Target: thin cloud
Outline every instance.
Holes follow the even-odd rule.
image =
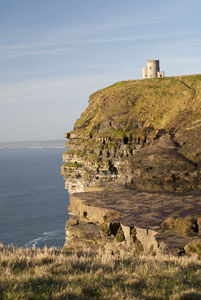
[[[84,48],[78,47],[84,45],[89,44],[94,42],[92,41],[87,42],[83,41],[79,41],[78,43],[74,43],[73,47],[68,45],[69,44],[58,43],[60,42],[53,44],[54,43],[49,43],[41,45],[36,43],[37,44],[22,44],[4,45],[0,46],[0,52],[1,56],[0,58],[1,60],[9,58],[15,58],[23,56],[37,56],[50,55],[48,56],[55,55],[70,54],[74,54],[93,53],[105,53],[109,50],[105,49],[91,49],[90,47],[86,49],[84,46]]]
[[[193,33],[191,32],[185,31],[187,32],[182,32],[166,34],[158,34],[148,35],[134,36],[124,37],[112,38],[94,39],[88,40],[83,42],[86,43],[111,43],[118,42],[135,41],[144,40],[155,39],[179,37],[182,37]]]
[[[28,53],[30,55],[53,55],[64,54],[72,52],[69,48],[56,48],[54,49],[47,49],[33,50]]]
[[[11,57],[11,56],[15,57],[27,55],[49,55],[72,54],[77,54],[95,52],[106,52],[106,49],[96,50],[88,48],[88,49],[77,48],[78,46],[94,44],[119,43],[133,41],[148,40],[165,38],[182,37],[193,33],[189,31],[181,32],[166,34],[141,35],[137,36],[130,36],[124,37],[126,36],[103,38],[99,38],[99,39],[91,37],[91,38],[74,41],[74,43],[67,43],[67,44],[56,42],[58,43],[51,43],[49,42],[41,44],[42,43],[32,43],[5,45],[0,45],[0,52],[2,57]]]
[[[62,47],[55,44],[49,43],[49,42],[41,44],[42,43],[32,43],[26,42],[28,43],[20,44],[19,43],[8,45],[0,45],[0,50],[2,53],[6,53],[15,51],[17,50],[25,52],[32,54],[48,54],[48,53],[52,54],[65,52],[69,51],[69,48],[65,47]]]

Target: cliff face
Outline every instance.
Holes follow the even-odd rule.
[[[123,249],[151,249],[155,251],[167,247],[183,250],[192,237],[199,237],[201,197],[198,196],[201,185],[201,75],[131,81],[121,82],[90,95],[88,107],[76,122],[73,131],[66,134],[68,150],[62,155],[65,163],[62,167],[62,174],[65,180],[65,185],[70,194],[70,210],[73,215],[67,223],[67,235],[66,246],[76,248],[86,246],[96,249],[112,249],[116,251]],[[173,218],[172,225],[176,222],[184,223],[193,228],[190,233],[176,232],[176,225],[163,226],[168,218]],[[175,234],[182,243],[174,247],[166,246],[171,244],[170,240],[175,240]],[[190,191],[191,195],[185,195]]]

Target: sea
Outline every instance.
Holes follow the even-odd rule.
[[[69,203],[68,193],[64,186],[64,181],[61,175],[62,155],[64,148],[32,148],[16,149],[13,148],[9,149],[0,149],[0,242],[6,246],[11,244],[18,247],[37,247],[41,248],[45,246],[49,247],[54,246],[60,248],[64,245],[65,239],[65,224],[68,218],[67,207]]]

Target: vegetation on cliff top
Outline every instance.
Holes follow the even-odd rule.
[[[91,95],[89,99],[89,105],[76,122],[72,132],[78,137],[83,139],[87,139],[87,144],[83,141],[82,145],[86,148],[94,149],[98,147],[98,140],[103,137],[109,138],[111,146],[115,144],[115,140],[132,137],[133,139],[146,140],[153,140],[159,135],[166,133],[173,134],[180,145],[182,145],[181,153],[188,158],[198,163],[201,159],[199,136],[201,124],[201,75],[190,75],[192,76],[170,77],[141,80],[132,80],[119,82],[113,85],[98,91]]]
[[[96,92],[90,96],[88,108],[84,111],[80,118],[75,124],[75,130],[79,132],[83,130],[89,132],[96,134],[97,133],[101,123],[105,121],[112,121],[116,128],[121,130],[130,131],[135,129],[135,120],[141,121],[143,127],[154,126],[154,128],[158,129],[162,128],[169,129],[176,125],[180,127],[182,122],[178,122],[179,115],[188,116],[186,120],[186,127],[189,122],[201,117],[201,75],[193,75],[191,76],[158,78],[145,80],[132,80],[120,82]]]
[[[80,300],[95,299],[121,300],[142,299],[153,299],[158,300],[167,299],[201,299],[201,260],[195,257],[149,256],[117,257],[103,254],[94,256],[89,253],[63,253],[59,250],[54,248],[50,249],[17,249],[13,247],[4,248],[1,244],[0,249],[0,299],[5,300],[38,299],[51,300],[74,299]]]

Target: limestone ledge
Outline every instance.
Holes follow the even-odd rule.
[[[64,248],[78,250],[90,249],[90,251],[108,251],[111,253],[122,253],[126,252],[135,253],[143,252],[148,253],[170,253],[176,255],[184,254],[187,246],[194,240],[201,242],[201,196],[199,193],[177,194],[157,194],[153,193],[139,192],[119,184],[111,183],[104,183],[87,189],[82,193],[77,193],[70,196],[70,202],[69,211],[71,216],[66,225],[66,242]]]
[[[109,141],[104,139],[101,140],[103,148],[99,145],[92,150],[87,150],[82,146],[77,145],[73,138],[68,141],[70,147],[63,155],[64,164],[61,172],[65,180],[65,187],[71,194],[79,192],[84,192],[87,187],[95,185],[100,182],[118,182],[122,184],[132,184],[134,189],[143,190],[150,192],[176,192],[181,193],[201,189],[201,174],[200,165],[186,158],[180,151],[180,146],[170,134],[165,134],[157,138],[150,143],[143,144],[139,145],[130,143],[122,144],[124,142],[119,140],[115,147],[109,147]],[[87,157],[83,157],[77,154],[79,150],[75,150],[76,147],[83,147],[83,151]]]

